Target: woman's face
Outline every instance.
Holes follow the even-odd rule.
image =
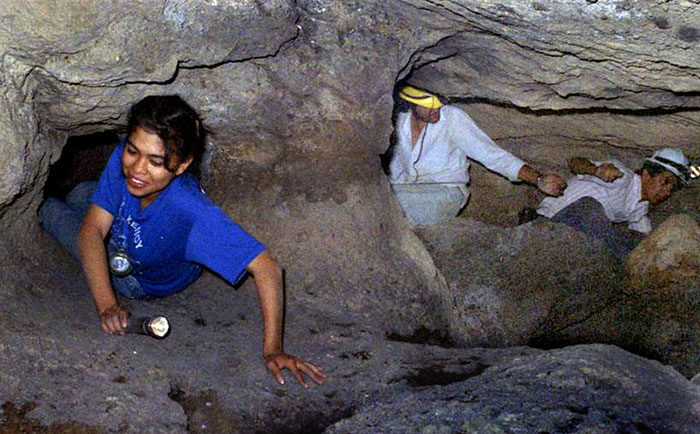
[[[169,171],[166,167],[166,162],[164,144],[158,135],[149,132],[140,127],[136,127],[127,138],[121,160],[123,174],[126,178],[127,189],[134,196],[140,198],[142,209],[152,203],[156,198],[169,184],[175,177],[183,173],[191,162],[191,158],[181,163],[177,158],[171,159],[171,166]]]

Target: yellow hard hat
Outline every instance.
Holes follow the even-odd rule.
[[[429,109],[436,109],[441,108],[443,104],[438,97],[430,93],[411,86],[405,86],[399,93],[399,97],[404,100]]]

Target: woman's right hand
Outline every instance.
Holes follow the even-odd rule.
[[[99,314],[102,329],[105,333],[123,335],[124,331],[128,324],[129,309],[122,307],[117,304],[115,304],[106,309]]]

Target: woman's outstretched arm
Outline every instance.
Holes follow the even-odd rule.
[[[322,369],[297,357],[284,352],[282,339],[283,329],[283,282],[282,269],[268,251],[263,251],[248,265],[247,270],[253,275],[262,311],[264,341],[263,346],[263,356],[266,367],[275,377],[280,384],[284,384],[284,377],[281,369],[288,369],[303,387],[309,387],[304,378],[304,374],[308,375],[316,384],[322,384],[326,377]]]
[[[97,309],[103,331],[107,333],[122,334],[128,323],[128,310],[120,306],[110,282],[106,251],[104,241],[114,219],[112,215],[97,205],[91,204],[81,226],[78,238],[78,247],[84,272]]]

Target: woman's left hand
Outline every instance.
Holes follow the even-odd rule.
[[[282,352],[278,352],[263,356],[266,368],[271,372],[281,386],[286,383],[281,369],[288,369],[301,385],[305,388],[309,387],[304,378],[304,374],[308,375],[316,384],[321,385],[327,376],[320,367],[314,365],[295,356]]]

